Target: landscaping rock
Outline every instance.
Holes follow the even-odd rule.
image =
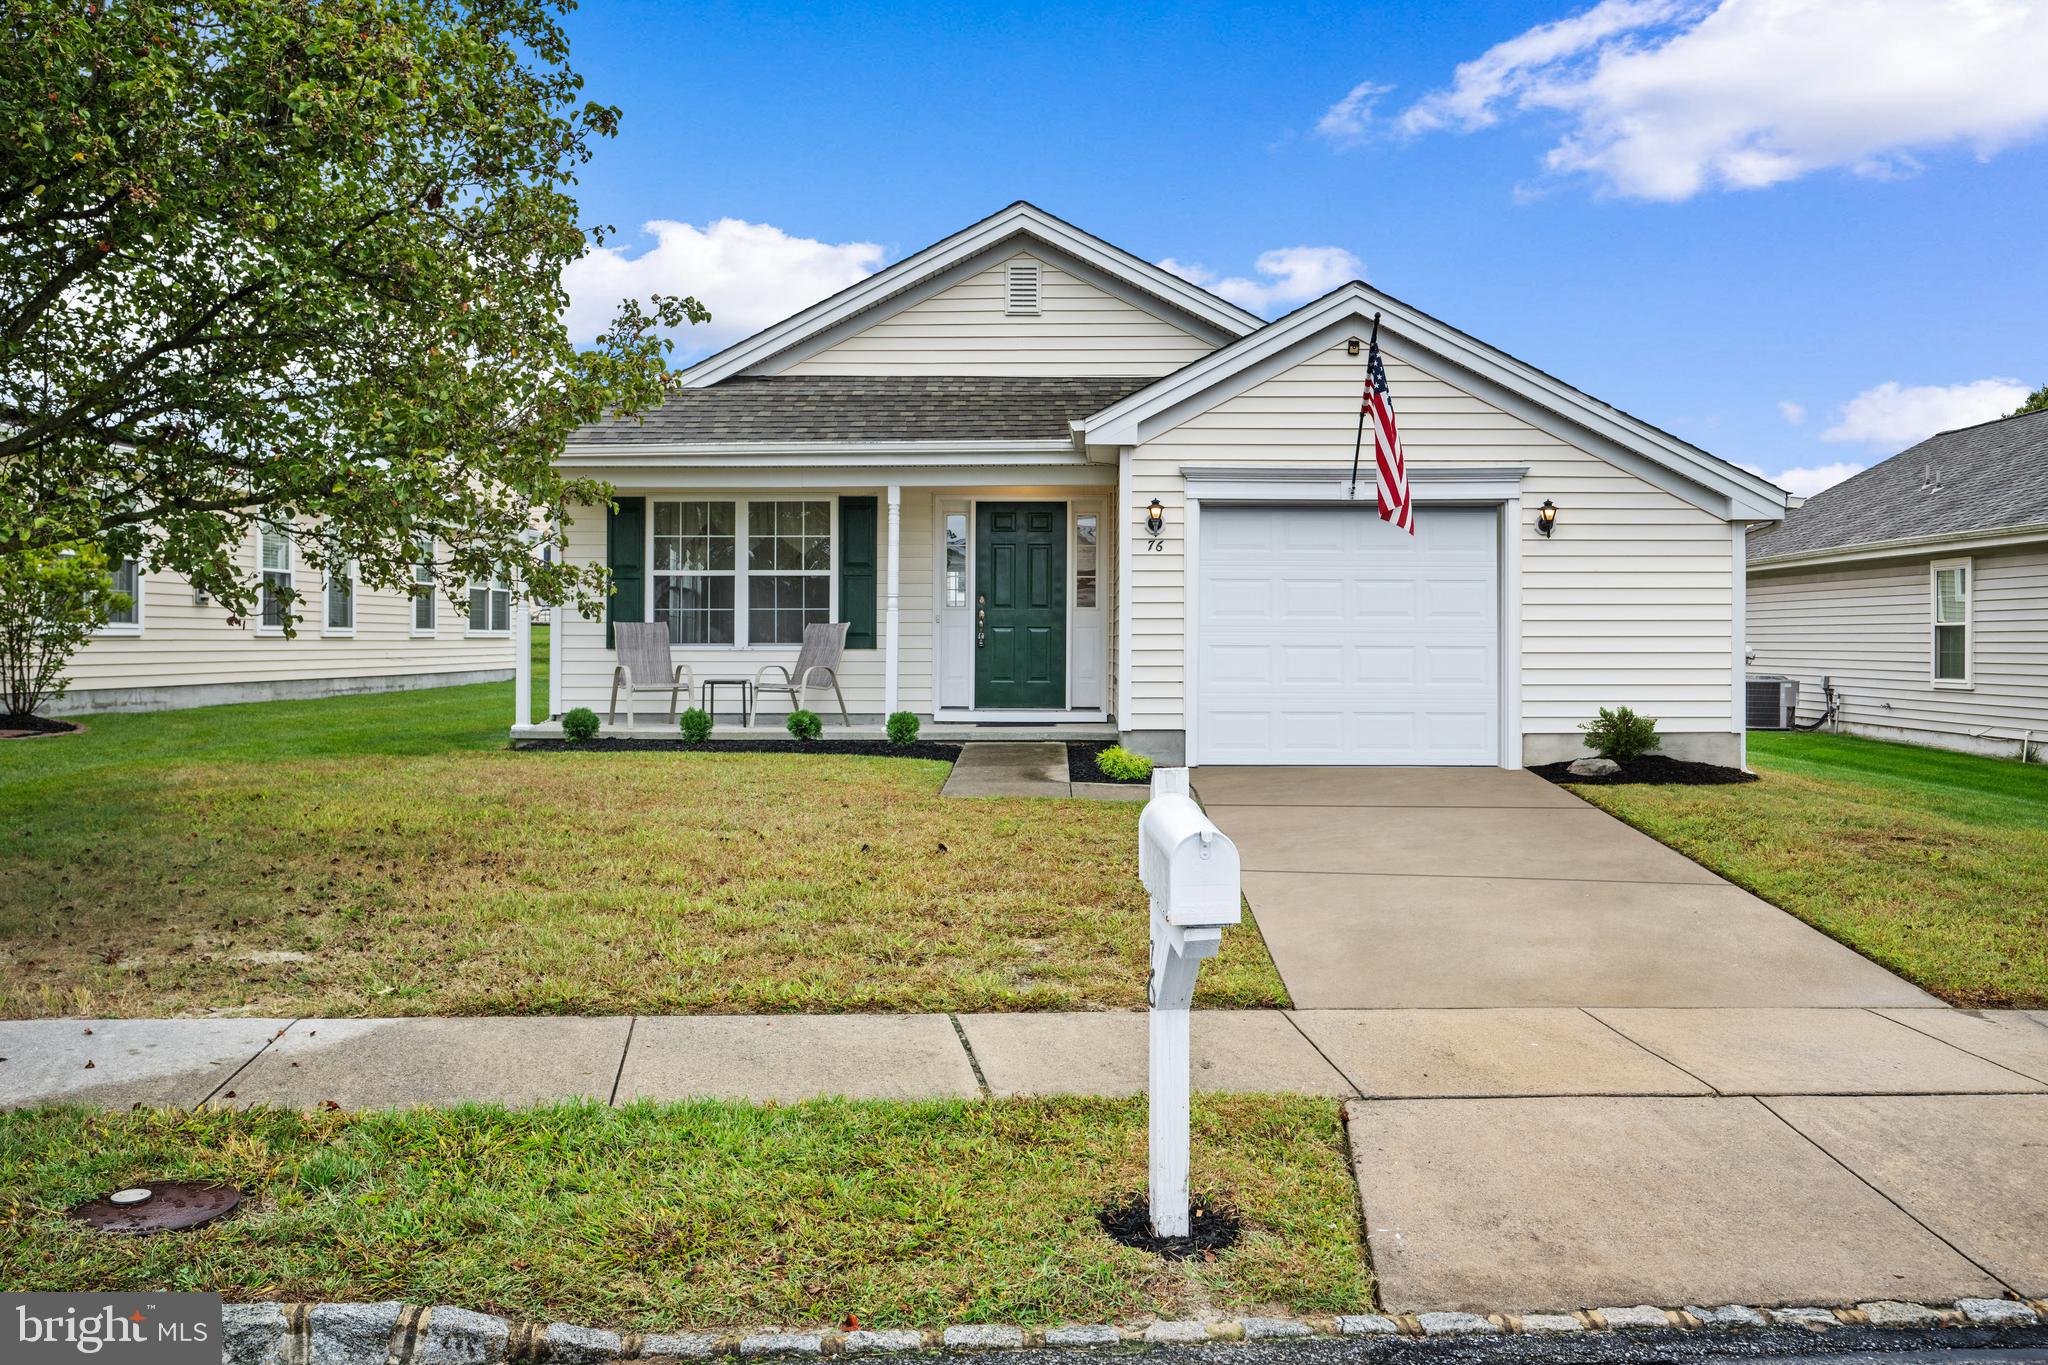
[[[1313,1334],[1308,1324],[1298,1320],[1266,1317],[1247,1317],[1239,1320],[1246,1340],[1261,1340],[1308,1337]]]
[[[1207,1342],[1211,1337],[1205,1324],[1199,1321],[1185,1320],[1167,1320],[1152,1323],[1144,1330],[1144,1340],[1150,1344],[1185,1344]]]
[[[1641,1305],[1637,1306],[1604,1308],[1597,1310],[1600,1318],[1609,1329],[1618,1330],[1666,1329],[1672,1324],[1663,1309],[1652,1306]]]
[[[1775,1308],[1769,1311],[1772,1321],[1780,1325],[1799,1326],[1818,1331],[1825,1331],[1840,1325],[1840,1320],[1827,1308],[1809,1307],[1797,1307]]]
[[[284,1365],[288,1358],[287,1349],[288,1322],[282,1307],[274,1303],[242,1304],[223,1304],[222,1365]]]
[[[744,1337],[739,1344],[739,1355],[752,1358],[775,1356],[815,1356],[823,1354],[823,1336],[815,1333],[763,1333]]]
[[[1620,764],[1612,760],[1598,757],[1590,757],[1576,760],[1568,764],[1567,770],[1570,775],[1584,777],[1605,777],[1615,775],[1621,771]]]
[[[1344,1336],[1398,1335],[1400,1331],[1399,1324],[1389,1317],[1378,1315],[1341,1315],[1336,1320],[1339,1333]]]
[[[1978,1298],[1958,1300],[1955,1306],[1970,1322],[1977,1325],[2001,1327],[2010,1326],[2033,1326],[2040,1320],[2032,1309],[2023,1303],[2007,1300]]]
[[[1465,1312],[1427,1312],[1417,1316],[1425,1336],[1440,1337],[1500,1334],[1501,1328],[1484,1317]]]
[[[1024,1334],[1020,1328],[1000,1325],[964,1325],[945,1328],[943,1335],[943,1345],[950,1349],[972,1350],[977,1349],[1014,1349],[1024,1346]]]
[[[859,1330],[847,1333],[841,1340],[842,1353],[849,1354],[899,1353],[920,1350],[923,1345],[923,1334],[917,1330],[899,1329],[895,1330]]]
[[[384,1359],[388,1356],[391,1336],[404,1305],[396,1302],[365,1304],[319,1303],[310,1309],[310,1365],[360,1365],[363,1361]]]
[[[1576,1316],[1569,1314],[1525,1314],[1520,1317],[1520,1329],[1524,1334],[1539,1335],[1562,1334],[1584,1330],[1584,1325]]]
[[[505,1359],[509,1351],[510,1325],[505,1319],[452,1306],[437,1306],[429,1311],[424,1330],[417,1336],[411,1365],[487,1365]]]
[[[706,1359],[717,1353],[718,1339],[712,1336],[695,1334],[657,1334],[644,1337],[640,1352],[641,1358],[652,1357],[682,1359]]]
[[[1707,1328],[1728,1330],[1740,1328],[1759,1328],[1769,1325],[1765,1314],[1754,1308],[1738,1305],[1727,1305],[1717,1307],[1687,1306],[1685,1311]]]
[[[594,1365],[616,1359],[623,1354],[622,1338],[615,1332],[563,1323],[552,1323],[547,1326],[544,1336],[547,1359],[560,1365]]]
[[[1049,1346],[1060,1347],[1085,1347],[1121,1344],[1122,1334],[1114,1327],[1106,1325],[1081,1325],[1060,1327],[1049,1329],[1044,1334],[1045,1343]]]
[[[1921,1304],[1898,1301],[1873,1301],[1856,1305],[1868,1318],[1871,1325],[1891,1327],[1931,1327],[1940,1325],[1941,1319],[1939,1312]]]

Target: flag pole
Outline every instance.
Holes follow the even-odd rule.
[[[1351,472],[1349,498],[1355,501],[1358,469],[1362,444],[1365,409],[1365,400],[1362,396],[1354,448],[1354,454]],[[1368,348],[1368,374],[1366,383],[1369,390],[1371,380],[1371,354],[1376,348],[1381,315],[1377,311],[1373,320]]]

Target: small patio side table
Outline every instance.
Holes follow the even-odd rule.
[[[743,726],[751,725],[752,681],[745,678],[724,678],[720,679],[708,679],[703,682],[706,710],[715,722],[717,690],[721,688],[737,688],[740,693]]]

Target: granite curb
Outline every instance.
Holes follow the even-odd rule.
[[[520,1322],[450,1306],[426,1308],[397,1303],[227,1304],[224,1310],[222,1365],[594,1365],[627,1360],[775,1359],[1058,1348],[1083,1352],[1104,1347],[1286,1340],[1314,1337],[1412,1339],[1644,1332],[1738,1332],[1772,1328],[1825,1332],[1838,1327],[1919,1330],[1942,1328],[2048,1329],[2048,1300],[1965,1299],[1944,1306],[1881,1299],[1843,1307],[1623,1306],[1521,1314],[1427,1313],[1220,1317],[1027,1329],[1003,1324],[959,1324],[932,1330],[900,1329],[811,1332],[766,1328],[727,1333],[624,1333],[569,1324]]]

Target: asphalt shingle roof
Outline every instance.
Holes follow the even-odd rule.
[[[914,375],[842,376],[739,376],[707,387],[679,390],[642,421],[627,416],[586,425],[571,433],[570,442],[627,445],[653,443],[1062,439],[1069,435],[1069,421],[1087,417],[1154,381],[1143,376],[1055,377]]]
[[[1748,538],[1748,557],[1753,560],[1910,539],[1981,532],[2048,523],[2048,410],[1940,433],[1816,495],[1789,513],[1781,526]]]

